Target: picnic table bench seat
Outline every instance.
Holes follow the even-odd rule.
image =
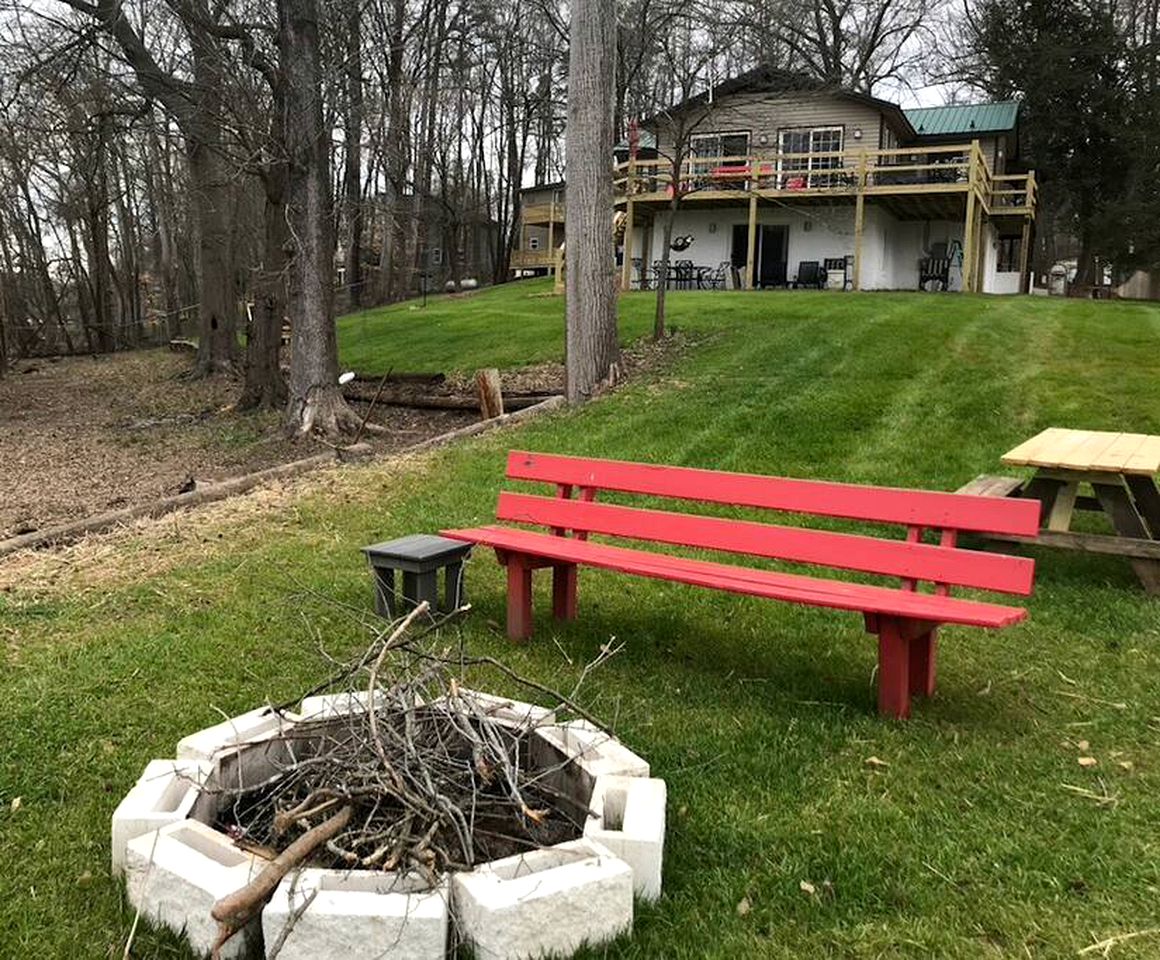
[[[444,536],[492,547],[507,569],[509,637],[523,640],[532,634],[532,573],[541,567],[553,569],[553,614],[564,621],[577,616],[577,568],[585,566],[807,605],[860,612],[879,645],[878,704],[880,712],[901,717],[909,715],[911,695],[929,695],[934,691],[937,630],[942,623],[1001,629],[1027,617],[1022,607],[950,596],[953,586],[1024,595],[1032,591],[1034,568],[1031,559],[957,548],[958,532],[1028,535],[1036,530],[1039,511],[1034,503],[957,494],[793,479],[719,471],[512,451],[507,462],[508,479],[553,484],[555,497],[503,490],[497,503],[497,521],[525,527],[495,525],[442,531]],[[906,527],[906,539],[902,539],[597,502],[602,491]],[[680,546],[901,579],[899,585],[878,585],[681,556],[643,547],[592,542],[589,535],[608,536],[643,544]],[[933,592],[920,591],[919,582],[933,583]]]

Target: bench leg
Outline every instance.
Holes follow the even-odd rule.
[[[553,567],[553,615],[557,620],[568,621],[576,619],[577,615],[577,566],[573,564],[561,564]]]
[[[509,638],[513,640],[523,640],[531,637],[533,624],[532,611],[532,568],[521,555],[512,554],[507,559],[508,600],[507,615],[507,630]]]
[[[909,641],[909,688],[912,695],[929,697],[934,694],[936,681],[937,629],[932,629],[926,633],[915,637]]]
[[[910,659],[908,653],[909,644],[902,634],[898,620],[884,616],[879,621],[878,710],[880,714],[906,719],[910,713]]]

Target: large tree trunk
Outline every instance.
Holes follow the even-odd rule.
[[[289,220],[294,242],[294,258],[291,268],[291,366],[286,421],[288,430],[297,434],[317,433],[334,439],[345,429],[357,429],[359,420],[346,404],[337,381],[338,367],[332,291],[333,253],[329,163],[329,137],[323,121],[318,13],[316,0],[279,0],[279,54],[286,87],[285,138],[289,170]]]
[[[287,274],[290,263],[288,253],[290,235],[287,223],[285,170],[276,169],[267,173],[264,179],[266,199],[264,218],[264,249],[262,265],[255,291],[253,312],[247,337],[245,380],[238,404],[239,410],[281,408],[288,399],[287,385],[281,369],[281,335],[287,308]]]
[[[168,148],[163,154],[161,144],[155,128],[151,127],[148,134],[149,165],[147,183],[150,193],[150,205],[155,223],[152,239],[152,256],[154,272],[161,286],[163,309],[165,313],[167,335],[169,339],[179,338],[181,334],[180,300],[178,295],[175,244],[176,228]]]
[[[599,383],[607,379],[618,354],[617,305],[612,230],[613,201],[611,175],[615,71],[615,12],[613,0],[573,0],[572,6],[566,158],[566,220],[568,227],[566,258],[566,394],[572,404],[589,399]]]
[[[401,274],[406,273],[409,281],[410,271],[402,268],[406,248],[404,227],[406,176],[410,154],[410,115],[408,98],[404,86],[404,65],[407,6],[406,0],[392,0],[387,68],[388,98],[388,118],[386,175],[388,192],[386,221],[384,226],[380,264],[380,300],[388,301],[407,295]]]
[[[237,312],[236,277],[231,220],[234,195],[223,159],[201,139],[188,141],[189,167],[193,190],[198,247],[199,311],[199,337],[196,372],[201,376],[234,372],[237,359]]]
[[[344,189],[346,241],[345,249],[346,263],[347,304],[352,311],[361,304],[363,218],[361,185],[363,109],[362,66],[361,55],[361,3],[350,3],[347,12],[347,45],[345,72],[346,90],[346,113],[344,125]]]

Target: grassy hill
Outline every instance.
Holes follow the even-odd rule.
[[[65,562],[31,561],[0,595],[0,633],[8,647],[0,684],[0,858],[0,957],[118,957],[133,919],[107,869],[108,817],[148,758],[170,755],[178,736],[264,701],[288,698],[328,672],[317,645],[345,657],[365,643],[358,626],[324,597],[369,609],[371,584],[357,547],[377,539],[489,520],[509,447],[947,490],[998,466],[1002,452],[1049,424],[1160,433],[1160,311],[1149,305],[947,295],[682,293],[671,295],[670,319],[693,343],[674,364],[579,411],[552,416],[406,463],[347,468],[245,512],[204,512],[76,550]],[[998,634],[951,628],[942,635],[939,694],[902,725],[874,715],[874,651],[858,617],[595,572],[581,573],[581,619],[561,629],[546,616],[546,581],[537,587],[538,638],[513,648],[496,628],[505,610],[502,569],[480,550],[467,575],[474,611],[463,626],[468,643],[547,683],[567,687],[611,635],[626,649],[589,681],[586,700],[670,785],[664,899],[638,911],[635,936],[598,956],[633,958],[1072,957],[1096,939],[1155,927],[1160,865],[1155,821],[1160,783],[1160,606],[1143,595],[1128,566],[1114,559],[1041,552],[1030,621]],[[344,364],[359,370],[467,370],[560,358],[563,304],[534,282],[344,317],[340,334]],[[651,297],[633,293],[621,305],[626,339],[650,327]],[[146,929],[137,938],[135,957],[185,957],[172,938]],[[1117,945],[1115,958],[1157,957],[1160,937],[1144,936]]]

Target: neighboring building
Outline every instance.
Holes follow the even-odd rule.
[[[687,155],[677,178],[682,196],[672,229],[686,249],[670,258],[694,261],[695,273],[728,274],[746,288],[783,286],[817,269],[830,285],[858,289],[946,289],[1010,294],[1026,290],[1036,195],[1035,174],[1020,167],[1017,102],[909,109],[853,91],[825,88],[779,71],[761,69],[736,77],[641,124],[655,135],[658,159],[633,158],[616,166],[617,209],[626,213],[624,235],[629,256],[622,259],[622,284],[635,288],[650,281],[672,195],[674,152]],[[563,188],[558,184],[525,192],[542,209],[538,191],[552,190],[553,203],[552,239],[563,240]],[[543,222],[525,219],[527,231]]]
[[[510,266],[515,276],[530,276],[547,274],[555,268],[556,252],[564,239],[564,184],[562,181],[528,188],[521,191],[520,200],[520,228],[516,246],[511,253]]]
[[[450,281],[472,278],[483,284],[492,283],[496,273],[497,253],[500,247],[500,226],[480,205],[454,208],[437,197],[430,197],[423,203],[417,203],[412,195],[406,195],[404,228],[415,257],[411,293],[440,290]],[[368,282],[380,269],[389,200],[385,194],[373,199],[363,243],[363,277]],[[340,244],[335,253],[336,282],[341,286],[346,282],[343,250]],[[423,249],[415,249],[421,217],[427,244]]]

